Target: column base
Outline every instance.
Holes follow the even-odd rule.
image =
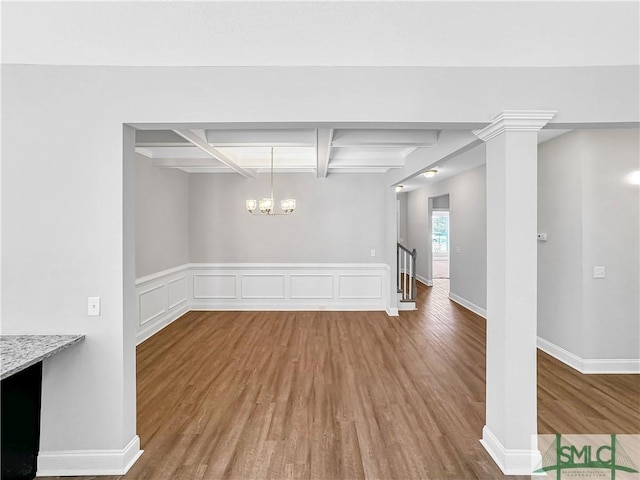
[[[506,449],[486,425],[483,428],[483,438],[479,441],[505,475],[523,475],[525,476],[536,475],[532,472],[541,465],[541,453],[536,449],[527,450],[523,449]]]
[[[39,452],[37,476],[88,476],[111,475],[125,475],[144,451],[140,449],[140,438],[136,435],[125,448],[118,450],[91,450],[48,452]]]

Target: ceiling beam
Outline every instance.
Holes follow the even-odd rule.
[[[172,130],[177,134],[219,161],[246,178],[255,177],[255,173],[252,171],[242,167],[214,147],[210,146],[204,139],[191,130]]]
[[[210,129],[205,132],[207,143],[220,147],[231,147],[235,146],[246,147],[262,146],[271,147],[277,147],[314,146],[316,140],[315,129],[241,129],[219,130]]]
[[[438,131],[434,130],[408,129],[404,130],[390,129],[339,129],[334,136],[333,143],[333,147],[352,147],[367,146],[390,147],[406,146],[425,147],[429,147],[438,143]]]
[[[316,160],[317,164],[316,173],[317,178],[326,178],[328,171],[331,147],[333,138],[334,129],[330,128],[317,128],[316,149]]]
[[[216,159],[209,157],[205,158],[151,158],[151,164],[156,167],[169,168],[203,168],[205,167],[227,169],[227,167]]]

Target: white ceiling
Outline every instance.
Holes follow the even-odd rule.
[[[326,125],[320,128],[283,128],[277,129],[255,128],[223,128],[160,130],[136,130],[136,152],[149,158],[155,167],[178,169],[188,173],[239,173],[248,177],[269,171],[272,146],[274,151],[274,170],[278,172],[303,173],[312,173],[319,177],[340,173],[385,173],[392,169],[404,168],[406,158],[420,148],[429,148],[437,144],[440,132],[435,130],[408,128],[332,128]],[[439,170],[435,177],[427,178],[419,174],[403,182],[404,192],[438,181],[486,163],[483,145],[429,167]],[[542,143],[563,134],[569,130],[552,129],[539,131],[538,142]]]
[[[402,183],[403,187],[402,192],[408,192],[419,188],[426,185],[435,183],[485,164],[486,162],[486,155],[485,144],[483,143],[478,146],[456,156],[440,162],[430,168],[437,170],[437,174],[431,178],[427,178],[421,173]],[[557,129],[541,130],[538,134],[538,144],[543,143],[566,133],[571,130]]]
[[[355,1],[349,2],[331,1],[208,1],[24,2],[2,2],[2,64],[153,66],[588,66],[639,65],[639,5],[637,1],[609,1],[478,1],[468,2],[446,1]]]
[[[312,172],[321,177],[329,173],[383,173],[395,168],[402,168],[406,157],[419,148],[429,148],[437,143],[439,131],[430,129],[340,128],[323,127],[318,128],[262,129],[234,129],[138,130],[136,136],[136,152],[149,158],[156,167],[176,168],[189,173],[239,173],[248,176],[269,171],[272,146],[274,150],[274,170],[282,172]]]

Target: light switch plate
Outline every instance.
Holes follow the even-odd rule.
[[[99,316],[100,314],[100,297],[88,297],[88,315],[91,316]]]
[[[593,278],[599,279],[600,278],[605,278],[605,267],[603,266],[594,266],[593,271]]]

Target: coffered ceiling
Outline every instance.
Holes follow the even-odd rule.
[[[314,172],[319,178],[335,173],[383,173],[395,168],[403,168],[406,157],[419,148],[430,148],[438,142],[439,130],[419,129],[298,128],[284,129],[185,129],[163,130],[138,130],[136,136],[136,152],[150,158],[154,166],[179,169],[189,173],[238,173],[248,178],[269,170],[272,147],[274,152],[274,170],[281,172]]]

